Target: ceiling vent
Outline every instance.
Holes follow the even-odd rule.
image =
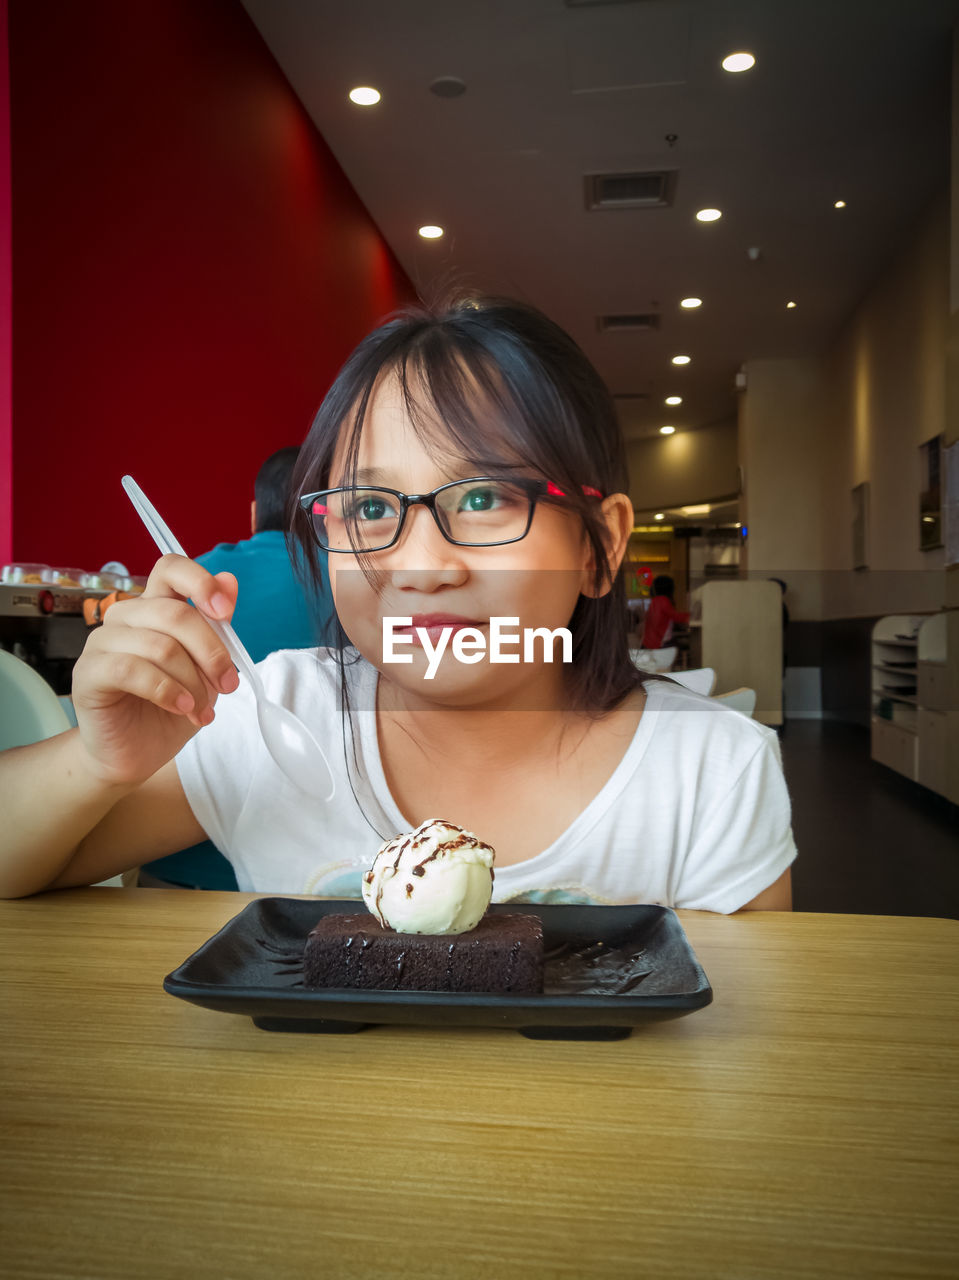
[[[586,208],[593,210],[664,207],[673,204],[677,174],[675,170],[635,173],[591,174],[585,176]]]
[[[646,331],[659,329],[660,321],[659,315],[655,313],[646,314],[623,314],[599,316],[596,321],[600,333],[619,332]]]

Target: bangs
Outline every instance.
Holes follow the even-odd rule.
[[[568,408],[527,352],[500,340],[500,335],[485,334],[481,344],[468,333],[435,327],[426,330],[374,370],[342,425],[337,446],[343,461],[342,475],[332,476],[333,457],[324,476],[317,478],[316,488],[355,484],[362,435],[370,403],[382,387],[392,381],[398,389],[409,425],[427,454],[450,475],[528,476],[559,484],[568,493],[576,493],[584,480],[581,465],[573,476],[562,443],[575,435],[576,425]],[[585,482],[598,488],[595,477]]]

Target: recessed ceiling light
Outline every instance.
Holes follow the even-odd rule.
[[[846,207],[846,202],[843,200],[837,200],[834,204],[834,208],[838,209],[842,209]]]
[[[702,299],[695,297],[688,297],[681,300],[680,305],[683,309],[696,309],[702,305]]]
[[[354,104],[364,106],[371,106],[377,104],[381,98],[379,91],[372,87],[368,86],[360,86],[352,89],[349,94],[349,98]]]
[[[655,513],[654,519],[659,521],[664,520],[665,516],[664,513]]]
[[[795,309],[797,305],[796,302],[791,300],[786,303],[786,309]]]
[[[696,215],[696,219],[702,222],[712,222],[718,220],[722,217],[722,213],[719,209],[713,208],[705,208],[698,211]]]
[[[671,358],[671,364],[680,366],[689,364],[691,360],[690,355],[677,355]]]
[[[682,397],[676,395],[672,395],[665,398],[664,402],[666,405],[675,406],[682,403]]]
[[[740,51],[727,55],[722,61],[722,66],[725,71],[732,73],[737,73],[746,71],[752,68],[755,64],[755,57],[749,53],[744,51]]]
[[[673,425],[665,425],[660,428],[660,434],[666,435],[670,435],[674,433],[676,429]]]
[[[453,98],[463,95],[466,91],[466,83],[457,76],[444,75],[437,78],[429,85],[429,89],[434,95],[444,98]]]
[[[425,225],[418,228],[418,234],[425,239],[437,239],[443,236],[445,230],[441,227],[436,225]]]

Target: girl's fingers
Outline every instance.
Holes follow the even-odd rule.
[[[229,654],[219,638],[207,624],[200,612],[185,601],[174,597],[159,595],[149,596],[145,594],[137,598],[117,603],[108,611],[102,628],[93,635],[118,652],[128,647],[128,634],[133,631],[149,631],[180,646],[214,691],[231,692],[237,687],[238,678]],[[158,665],[163,665],[164,651],[157,651]]]
[[[193,600],[199,610],[211,617],[223,621],[229,620],[236,602],[237,582],[233,575],[225,572],[214,576],[194,561],[182,556],[167,553],[155,564],[143,593],[144,597],[176,597]]]
[[[97,688],[127,694],[152,704],[161,710],[188,718],[197,728],[210,723],[214,717],[213,706],[204,693],[196,693],[200,683],[196,679],[184,680],[136,652],[111,652],[106,648],[88,655],[84,684],[89,688]],[[86,701],[80,692],[80,702]],[[90,699],[95,706],[95,696]]]
[[[178,693],[171,704],[169,698],[160,704],[165,709],[198,716],[213,705],[219,692],[226,686],[234,689],[239,681],[236,672],[230,667],[228,679],[224,678],[217,687],[209,680],[192,655],[174,635],[156,630],[118,625],[109,628],[105,625],[91,636],[88,648],[93,655],[107,655],[113,663],[124,664],[129,657],[145,662],[177,684]],[[90,671],[82,670],[84,685],[89,683]],[[98,669],[96,675],[101,680],[111,673]],[[107,677],[104,688],[117,687]]]

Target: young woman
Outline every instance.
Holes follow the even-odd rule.
[[[610,395],[581,351],[564,332],[531,308],[503,300],[464,300],[439,311],[405,311],[363,341],[333,383],[300,453],[291,505],[291,530],[315,563],[317,546],[327,551],[332,593],[346,645],[273,654],[259,666],[267,691],[307,723],[331,762],[337,790],[332,801],[303,794],[277,768],[260,739],[252,696],[204,618],[232,615],[236,581],[177,556],[160,559],[142,596],[113,606],[74,669],[77,730],[0,758],[0,788],[8,838],[0,858],[0,893],[8,897],[94,881],[210,837],[233,863],[240,889],[353,897],[382,840],[438,816],[474,831],[496,849],[495,901],[650,902],[728,912],[744,907],[789,909],[793,846],[788,798],[773,731],[669,682],[642,676],[629,661],[621,566],[632,523],[624,455]],[[495,632],[540,631],[528,654],[519,642],[491,657]],[[468,627],[469,658],[437,647]],[[412,661],[388,661],[387,631],[399,637],[392,649]]]

